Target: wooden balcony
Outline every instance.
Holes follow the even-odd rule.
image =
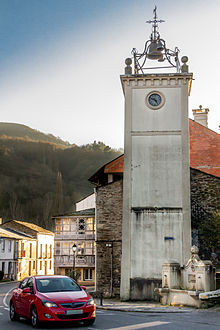
[[[86,256],[77,256],[75,262],[75,267],[95,267],[95,256],[93,255],[88,255]],[[70,256],[64,255],[55,255],[55,267],[73,267],[73,255],[68,255]]]
[[[73,241],[80,240],[95,240],[95,234],[94,232],[81,234],[79,233],[63,232],[59,233],[61,234],[55,233],[55,240],[69,239]]]

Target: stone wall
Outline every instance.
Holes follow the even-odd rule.
[[[121,258],[121,248],[122,226],[122,180],[120,180],[104,186],[102,186],[97,189],[96,212],[97,227],[96,250],[96,290],[103,292],[105,296],[115,295],[119,295],[120,291]]]
[[[114,295],[118,295],[120,291],[121,263],[121,257],[122,247],[121,243],[122,227],[122,204],[123,200],[122,193],[122,180],[106,185],[102,186],[97,189],[97,200],[96,204],[97,210],[97,224],[96,257],[96,291],[102,291],[106,297],[111,295],[111,278],[113,278],[112,285],[113,288],[112,293]],[[191,180],[191,197],[207,211],[217,211],[220,205],[220,178],[208,174],[191,168],[190,172]],[[112,247],[105,246],[110,243]],[[113,271],[111,277],[111,266]],[[132,287],[137,284],[132,283]]]
[[[220,211],[220,178],[203,172],[198,170],[194,169],[191,168],[190,174],[191,184],[191,199],[196,201],[199,205],[209,212],[213,212]]]

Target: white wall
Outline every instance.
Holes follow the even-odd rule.
[[[92,194],[86,197],[82,200],[76,203],[76,211],[79,211],[88,209],[95,208],[95,193]]]
[[[3,262],[4,264],[4,274],[7,275],[8,275],[8,271],[9,263],[11,262],[12,264],[11,273],[13,273],[14,266],[15,260],[14,261],[14,256],[15,240],[6,238],[1,238],[0,241],[0,270],[2,270]]]
[[[38,254],[37,263],[37,275],[45,275],[45,274],[49,275],[53,275],[54,273],[54,235],[50,235],[38,234],[38,245],[37,256]],[[52,246],[52,254],[50,259],[50,257],[50,246]],[[41,244],[42,246],[42,257],[41,254]],[[47,249],[47,253],[46,255],[46,251]]]

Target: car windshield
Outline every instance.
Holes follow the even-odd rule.
[[[38,291],[43,293],[56,292],[75,291],[81,291],[81,289],[76,282],[69,278],[43,278],[41,279],[36,279],[36,287]]]

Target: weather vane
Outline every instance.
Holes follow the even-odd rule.
[[[158,23],[166,22],[163,20],[159,20],[157,16],[157,8],[156,5],[153,11],[154,16],[153,19],[145,22],[152,24],[152,32],[149,40],[147,40],[145,44],[144,51],[141,53],[138,52],[137,49],[133,48],[132,52],[134,59],[134,74],[142,74],[146,73],[146,70],[154,69],[171,68],[176,68],[177,72],[181,71],[181,67],[178,56],[179,50],[176,46],[174,50],[167,49],[165,41],[160,36],[158,29]],[[166,62],[167,64],[166,66],[148,67],[145,66],[147,60],[156,60],[159,62]],[[182,72],[186,72],[188,58],[185,55],[182,60],[184,64],[182,68],[184,67],[185,71],[182,70]],[[126,64],[129,65],[128,58]]]

